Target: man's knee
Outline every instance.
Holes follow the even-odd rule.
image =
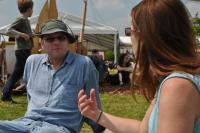
[[[13,131],[14,127],[12,127],[10,122],[8,121],[0,121],[0,133],[11,133],[15,131]]]
[[[28,133],[28,132],[27,128],[23,125],[20,124],[20,122],[14,121],[0,121],[0,133]]]
[[[65,128],[61,127],[57,127],[56,125],[56,127],[52,126],[53,127],[49,126],[36,126],[38,127],[34,127],[31,131],[31,133],[72,133],[70,131]]]

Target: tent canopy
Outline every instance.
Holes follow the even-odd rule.
[[[192,17],[196,17],[200,17],[200,1],[188,1],[186,4],[186,6],[188,9]],[[196,16],[196,15],[197,15],[198,16]]]
[[[86,21],[85,26],[84,39],[84,43],[86,46],[88,50],[90,50],[94,48],[101,50],[106,50],[111,49],[109,50],[114,50],[114,54],[115,58],[114,60],[116,63],[117,59],[117,55],[118,39],[118,30],[112,27],[104,25],[104,24],[97,23],[87,20]],[[81,31],[82,25],[82,20],[81,18],[65,12],[58,12],[58,19],[59,19],[65,22],[71,29],[74,35],[75,35],[79,36]],[[38,22],[38,17],[40,16],[34,16],[30,18],[30,22],[32,29],[35,29],[36,25]],[[5,34],[7,30],[10,25],[7,25],[0,28],[0,35],[3,34]]]
[[[121,36],[119,37],[120,45],[127,45],[132,46],[131,39],[131,37],[129,36]]]
[[[102,47],[105,47],[105,49],[112,49],[114,48],[114,44],[116,43],[114,38],[118,35],[118,31],[115,28],[98,23],[93,22],[88,20],[86,20],[85,31],[85,35],[84,40],[87,42],[93,43]],[[71,29],[73,33],[73,34],[78,36],[80,34],[82,26],[82,22],[81,18],[65,12],[59,12],[58,14],[58,18],[65,22]],[[38,21],[38,16],[34,16],[30,18],[30,21],[32,29],[34,29],[35,28]],[[5,34],[7,30],[10,25],[7,25],[0,28],[0,33]],[[40,23],[39,25],[41,25]]]

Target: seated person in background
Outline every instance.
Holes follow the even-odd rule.
[[[26,85],[27,90],[28,102],[27,111],[24,117],[16,120],[10,121],[0,121],[0,133],[62,133],[80,133],[80,131],[84,121],[88,123],[92,128],[95,133],[101,132],[104,128],[100,126],[93,121],[89,119],[82,116],[78,108],[78,92],[83,88],[89,96],[90,88],[94,88],[97,99],[97,105],[101,108],[99,96],[98,77],[98,73],[94,66],[92,62],[88,57],[76,54],[69,51],[69,44],[72,44],[75,40],[73,36],[68,32],[68,29],[65,23],[59,20],[50,20],[44,24],[41,28],[41,32],[37,34],[41,39],[41,45],[44,50],[47,54],[35,54],[29,57],[26,62],[23,79]]]
[[[116,65],[112,62],[108,64],[108,79],[112,86],[113,85],[119,85],[119,80],[118,71]]]
[[[124,53],[119,57],[118,65],[117,66],[119,77],[119,79],[120,85],[127,84],[131,81],[132,77],[133,63],[131,63],[131,59],[129,55],[130,54]]]
[[[102,82],[104,80],[105,74],[107,70],[107,67],[103,60],[101,55],[100,55],[98,50],[97,49],[93,49],[92,51],[92,55],[88,57],[90,57],[90,58],[93,62],[95,66],[99,73],[99,81]]]

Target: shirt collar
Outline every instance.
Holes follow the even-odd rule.
[[[69,51],[67,56],[64,62],[70,64],[74,61],[75,57],[75,54]]]
[[[67,55],[63,64],[71,64],[75,58],[75,54],[69,51]],[[49,64],[48,55],[46,54],[44,58],[42,60],[42,64]]]

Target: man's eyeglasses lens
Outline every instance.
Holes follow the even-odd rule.
[[[66,38],[66,36],[65,35],[61,35],[59,36],[50,36],[44,37],[44,40],[48,42],[55,42],[53,41],[57,40],[61,42],[65,40]]]

